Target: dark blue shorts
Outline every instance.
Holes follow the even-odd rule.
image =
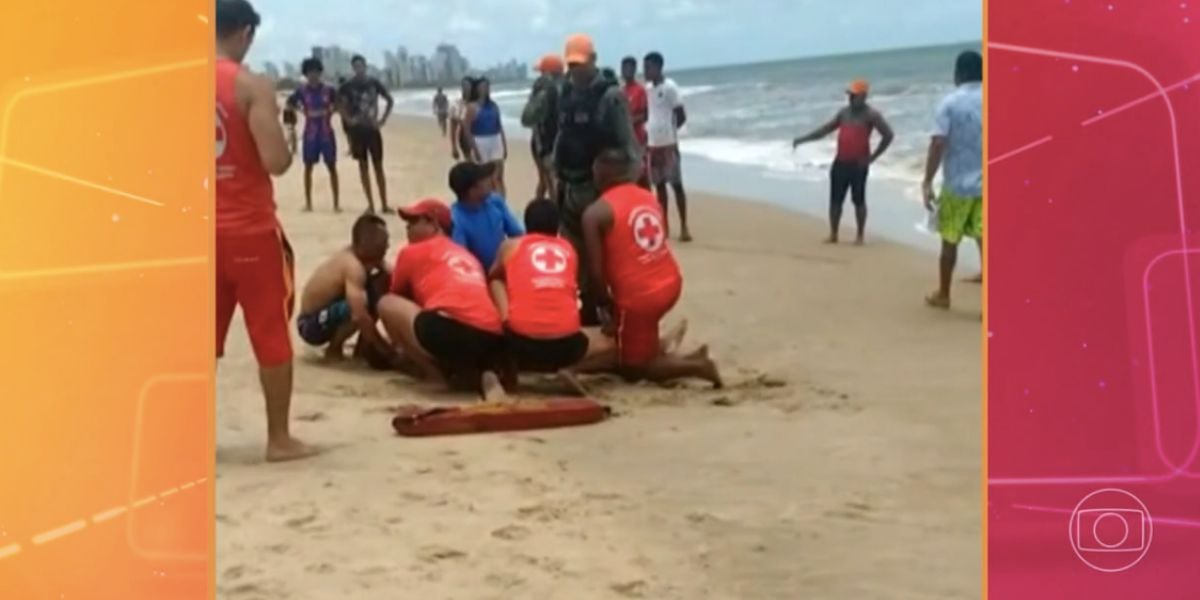
[[[322,346],[328,343],[338,329],[351,320],[351,314],[347,302],[343,299],[339,299],[323,309],[313,313],[300,315],[297,319],[297,329],[300,336],[305,342],[313,346]]]
[[[326,137],[314,137],[312,138],[305,136],[303,143],[302,155],[304,164],[309,165],[316,164],[319,160],[323,160],[326,164],[331,165],[335,163],[336,159],[336,144],[335,140],[332,136]]]
[[[320,310],[297,317],[297,329],[300,336],[306,343],[318,347],[329,343],[336,331],[353,319],[347,300],[340,298]],[[380,270],[374,270],[368,276],[366,288],[368,298],[368,311],[373,317],[377,317],[377,306],[379,301],[386,292],[390,280],[387,272]]]

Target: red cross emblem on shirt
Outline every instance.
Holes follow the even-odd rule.
[[[447,260],[447,265],[455,272],[464,277],[471,278],[481,275],[470,261],[462,256],[452,255]]]
[[[565,252],[560,248],[555,246],[544,244],[538,244],[532,249],[530,260],[536,270],[546,274],[559,274],[566,270],[567,266],[567,257]]]
[[[644,250],[651,252],[658,250],[664,243],[663,227],[657,214],[649,210],[645,210],[636,214],[633,219],[633,230],[635,243]]]

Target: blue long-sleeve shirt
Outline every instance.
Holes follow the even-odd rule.
[[[453,225],[452,240],[469,250],[480,262],[485,269],[490,269],[497,255],[501,243],[507,238],[520,236],[524,234],[523,228],[509,209],[504,199],[497,194],[493,193],[478,205],[472,205],[459,200],[451,206]]]

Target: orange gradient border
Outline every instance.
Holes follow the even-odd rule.
[[[0,90],[0,317],[6,336],[0,364],[0,598],[145,598],[204,599],[213,597],[214,501],[214,326],[211,223],[213,167],[212,1],[204,0],[80,2],[51,0],[5,4]]]

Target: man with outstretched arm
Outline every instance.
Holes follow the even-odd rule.
[[[866,184],[870,166],[887,150],[894,138],[893,130],[880,112],[866,103],[870,85],[864,80],[856,80],[849,85],[846,91],[848,105],[840,110],[829,122],[816,130],[793,141],[793,149],[802,144],[822,139],[834,132],[838,132],[836,156],[830,168],[830,193],[829,208],[830,234],[825,243],[836,244],[839,240],[840,224],[846,195],[849,190],[855,209],[857,230],[856,244],[861,245],[865,242],[865,227],[867,219]],[[872,151],[871,146],[871,136],[876,129],[881,133],[880,144]]]

